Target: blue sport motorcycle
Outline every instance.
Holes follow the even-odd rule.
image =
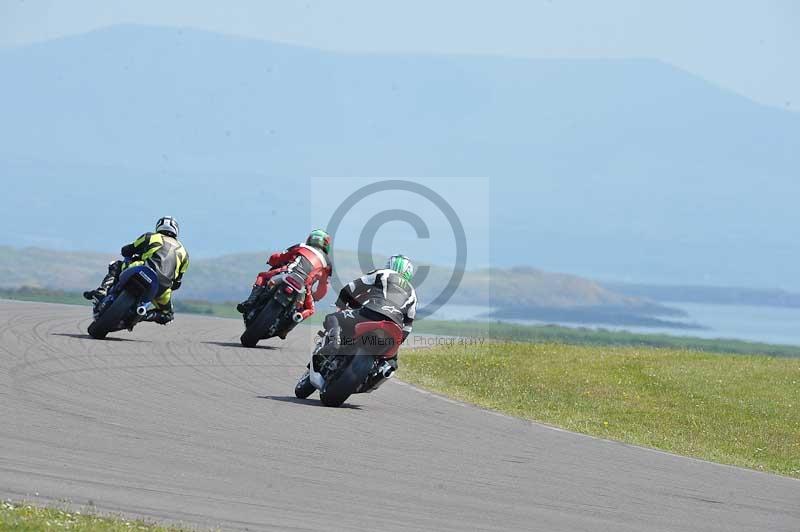
[[[89,335],[96,339],[104,339],[108,333],[125,329],[132,330],[137,323],[144,320],[148,314],[149,306],[159,290],[159,281],[156,272],[145,264],[126,269],[121,273],[119,279],[109,292],[107,296],[94,307],[94,319],[88,329]]]

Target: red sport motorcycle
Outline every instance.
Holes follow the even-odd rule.
[[[321,402],[326,406],[337,407],[341,405],[353,394],[374,391],[376,387],[368,384],[390,378],[396,368],[386,361],[395,357],[403,340],[402,327],[389,320],[361,322],[356,325],[354,337],[341,346],[332,354],[325,354],[327,342],[336,341],[331,338],[330,331],[320,337],[314,350],[307,370],[299,380],[295,388],[295,395],[302,399],[309,397],[314,391],[319,390]]]

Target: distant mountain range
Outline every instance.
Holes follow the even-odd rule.
[[[6,185],[0,217],[4,244],[65,249],[97,249],[128,238],[130,227],[149,226],[159,214],[176,214],[187,226],[186,241],[197,257],[211,257],[260,247],[279,246],[316,220],[310,201],[312,176],[408,177],[432,184],[437,176],[479,176],[491,179],[491,194],[474,200],[490,211],[487,245],[494,268],[533,263],[547,270],[642,283],[736,285],[800,290],[800,248],[792,245],[800,219],[796,198],[800,195],[800,114],[761,106],[668,65],[652,60],[542,60],[443,55],[337,53],[177,28],[117,26],[79,36],[0,51],[0,172]],[[472,191],[454,188],[448,194],[463,197]],[[441,255],[424,258],[443,264]]]

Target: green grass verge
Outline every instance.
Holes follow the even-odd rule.
[[[40,302],[56,303],[76,305],[84,305],[88,306],[89,302],[83,298],[81,294],[56,290],[27,287],[12,289],[0,288],[0,299]]]
[[[93,514],[49,508],[42,508],[26,504],[16,504],[3,501],[0,505],[0,530],[4,531],[25,532],[38,532],[44,530],[68,530],[80,532],[128,532],[137,530],[151,532],[183,532],[189,529],[158,526],[144,521],[120,518],[102,517]]]
[[[68,304],[75,305],[89,306],[89,302],[83,298],[81,294],[56,290],[26,287],[14,289],[0,289],[0,299]],[[179,298],[173,299],[174,309],[178,313],[196,314],[217,317],[241,319],[241,315],[236,310],[236,302],[230,302],[218,303],[199,300],[184,300]],[[322,315],[314,315],[307,323],[322,323]]]
[[[401,379],[451,397],[527,419],[544,422],[578,432],[665,450],[679,454],[792,476],[800,478],[800,360],[762,356],[727,356],[683,350],[630,347],[598,347],[549,344],[498,343],[479,346],[452,345],[424,350],[406,350],[401,354]]]
[[[89,306],[89,302],[83,298],[81,294],[74,292],[68,292],[57,290],[28,287],[22,287],[15,289],[0,289],[0,299],[68,304],[75,305]],[[177,297],[174,301],[175,312],[188,313],[231,318],[242,318],[235,308],[236,303],[214,303],[205,301],[189,300],[182,300]]]
[[[759,354],[786,357],[800,357],[800,347],[796,346],[770,344],[727,339],[709,339],[658,334],[645,334],[599,329],[575,328],[552,325],[527,325],[496,322],[440,321],[424,319],[414,323],[414,332],[505,341],[536,343],[561,343],[573,345],[657,347],[692,350],[730,354]]]

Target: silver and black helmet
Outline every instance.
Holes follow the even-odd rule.
[[[169,216],[161,217],[157,222],[155,231],[158,233],[162,233],[172,237],[177,238],[179,233],[179,225],[177,221],[173,217]]]

